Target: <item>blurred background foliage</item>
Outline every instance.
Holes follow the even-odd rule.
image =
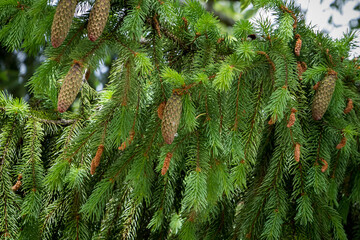
[[[2,46],[0,41],[0,90],[4,90],[16,97],[24,97],[27,101],[30,97],[27,91],[26,84],[28,80],[33,74],[36,68],[45,60],[44,51],[42,50],[35,56],[31,56],[21,51],[15,51],[10,53]],[[201,0],[205,8],[210,12],[217,16],[223,31],[231,35],[232,27],[235,23],[237,21],[241,19],[248,19],[256,15],[258,11],[251,3],[251,0],[209,0],[205,1]],[[89,81],[90,86],[97,90],[101,90],[107,82],[111,63],[117,56],[109,56],[100,66],[98,69],[92,69]],[[342,14],[345,4],[354,0],[334,0],[329,6],[321,0],[324,9],[335,9]],[[348,24],[351,30],[360,29],[360,1],[354,8],[359,14],[352,19]],[[328,24],[338,27],[335,22],[332,15],[328,20]],[[0,31],[4,27],[0,25]]]

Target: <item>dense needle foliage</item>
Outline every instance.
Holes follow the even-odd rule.
[[[97,18],[107,20],[104,31],[95,29],[101,36],[93,43],[87,36],[89,13],[75,15],[69,33],[60,47],[53,48],[50,35],[56,6],[47,0],[1,0],[0,5],[0,43],[10,51],[21,50],[30,55],[45,54],[46,58],[26,84],[32,96],[28,102],[13,98],[5,92],[0,92],[0,239],[259,239],[360,239],[360,145],[359,141],[360,117],[360,64],[357,59],[349,60],[349,51],[353,44],[354,33],[347,34],[338,41],[307,26],[297,7],[291,2],[256,0],[254,6],[274,11],[275,20],[261,18],[253,21],[241,20],[232,27],[233,35],[221,33],[217,19],[194,0],[185,3],[169,0],[111,0],[109,15]],[[58,95],[73,62],[84,74],[82,86],[74,105],[64,113],[58,113]],[[181,117],[173,143],[166,144],[161,133],[163,117],[172,118],[171,114],[162,115],[163,104],[174,94],[181,97]],[[327,110],[320,120],[315,121],[312,116],[313,100],[316,93],[313,86],[331,74],[337,76],[334,91],[331,95]],[[88,73],[94,71],[108,56],[115,56],[110,71],[109,82],[102,91],[96,92],[86,81]],[[87,2],[94,6],[94,1],[78,0],[78,13]],[[319,96],[320,102],[329,99]]]

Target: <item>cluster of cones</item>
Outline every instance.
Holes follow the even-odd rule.
[[[69,32],[77,3],[77,0],[60,0],[55,13],[52,25],[51,34],[51,42],[53,47],[57,48],[63,43]],[[58,111],[62,113],[68,109],[75,99],[80,89],[82,81],[83,71],[83,65],[79,61],[75,61],[65,78],[58,97]],[[110,0],[96,0],[96,1],[90,13],[87,29],[88,33],[88,38],[92,41],[96,41],[101,35],[107,22],[110,8]]]

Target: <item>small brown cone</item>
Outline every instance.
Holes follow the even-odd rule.
[[[166,103],[167,102],[162,102],[159,106],[157,110],[158,117],[162,120],[163,118],[163,114]]]
[[[336,147],[336,149],[340,150],[341,149],[346,145],[347,140],[345,136],[344,135],[340,142]]]
[[[344,109],[344,113],[347,114],[353,109],[353,103],[352,99],[349,98],[347,104],[346,108]]]
[[[316,83],[313,87],[313,88],[316,92],[317,90],[318,89],[321,82],[320,81]]]
[[[96,1],[90,13],[88,25],[87,29],[88,31],[88,36],[91,41],[96,41],[101,35],[106,25],[109,13],[110,7],[110,0],[96,0]]]
[[[305,62],[297,62],[297,66],[298,74],[299,79],[302,80],[302,74],[307,70],[307,66]]]
[[[294,152],[294,157],[297,163],[298,162],[300,161],[300,155],[301,151],[300,150],[301,146],[298,142],[297,144],[296,142]]]
[[[165,175],[169,168],[170,162],[173,155],[171,152],[168,152],[166,156],[164,161],[162,171],[161,169],[161,174],[164,175]]]
[[[117,148],[122,151],[126,149],[126,147],[130,145],[132,142],[134,138],[135,134],[135,133],[132,129],[129,134],[129,137],[122,143],[120,147]]]
[[[321,169],[322,172],[325,172],[327,170],[328,166],[328,164],[326,160],[322,159],[321,160],[323,164],[322,168]]]
[[[174,92],[167,102],[165,107],[164,109],[162,123],[161,129],[162,131],[162,135],[164,139],[167,144],[171,144],[173,141],[179,125],[181,115],[182,107],[182,101],[181,96],[175,93]]]
[[[289,128],[293,126],[296,120],[295,113],[296,111],[297,113],[297,110],[293,108],[292,108],[291,112],[287,126]]]
[[[52,25],[51,32],[51,42],[53,47],[56,48],[60,46],[62,44],[66,37],[71,26],[72,21],[77,3],[77,0],[60,0],[57,6]]]
[[[269,125],[271,125],[275,124],[277,120],[277,116],[275,117],[271,117],[269,121],[268,122]]]
[[[297,38],[297,40],[295,44],[295,48],[294,51],[296,56],[300,56],[301,47],[302,45],[302,41],[300,37],[301,36],[297,34],[295,37]]]
[[[12,186],[12,190],[15,191],[16,191],[20,188],[22,184],[21,180],[22,178],[22,174],[19,174],[18,177],[18,179],[16,183],[14,183],[16,184]]]
[[[99,166],[101,157],[104,150],[104,146],[102,143],[98,148],[95,156],[92,160],[91,165],[91,169],[90,171],[91,175],[94,175],[97,167]]]
[[[335,87],[336,79],[336,75],[335,73],[331,73],[325,77],[321,82],[315,94],[315,95],[312,108],[312,115],[314,120],[319,120],[322,118],[326,111],[328,107],[332,97]]]
[[[82,82],[83,74],[81,65],[78,63],[76,61],[67,74],[62,84],[58,98],[58,111],[62,113],[66,111],[74,101],[80,89]]]

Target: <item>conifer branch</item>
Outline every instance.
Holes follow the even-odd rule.
[[[87,142],[92,136],[93,135],[96,133],[96,130],[95,130],[91,132],[84,140],[80,145],[67,159],[69,163],[73,160],[72,159],[80,150]]]
[[[238,121],[238,116],[239,100],[239,95],[240,85],[242,74],[241,72],[239,75],[238,82],[238,84],[236,98],[236,102],[235,117],[234,125],[233,130],[236,131],[237,131]]]
[[[289,13],[294,20],[293,28],[294,30],[294,32],[297,26],[297,22],[298,22],[296,17],[293,11],[289,10],[286,6],[282,5],[281,4],[280,9],[284,12],[285,12]]]
[[[68,47],[80,33],[81,32],[82,32],[85,26],[86,25],[82,25],[77,31],[66,44],[63,48],[62,50],[54,60],[55,61],[59,63],[61,58],[67,49]]]
[[[67,126],[72,124],[76,122],[77,121],[79,120],[77,119],[62,119],[56,120],[46,119],[42,119],[32,116],[28,116],[35,119],[36,119],[36,121],[43,123],[49,124],[53,124],[58,125]]]

